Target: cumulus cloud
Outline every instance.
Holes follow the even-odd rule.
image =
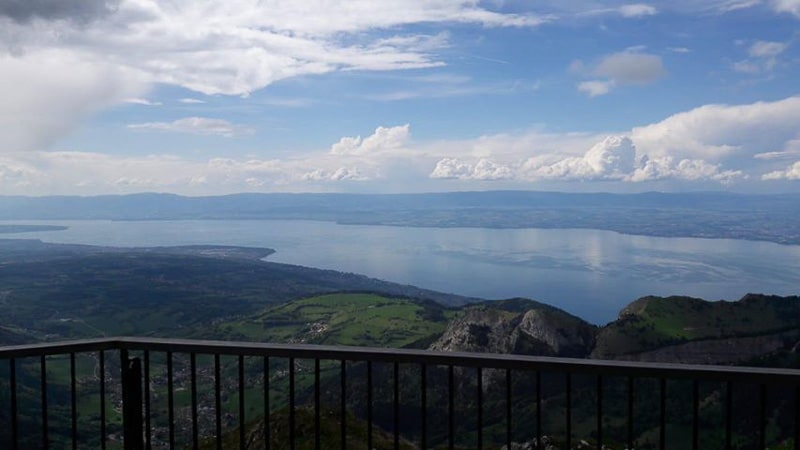
[[[301,179],[305,181],[314,181],[318,182],[323,181],[365,181],[369,179],[360,172],[358,168],[354,167],[341,167],[333,171],[322,169],[316,169],[313,171],[302,174]]]
[[[616,182],[637,183],[663,180],[712,181],[727,184],[748,177],[743,171],[723,168],[722,164],[714,164],[700,159],[676,158],[669,156],[653,158],[638,151],[632,139],[624,135],[611,135],[602,138],[582,153],[574,156],[556,153],[542,154],[525,159],[501,162],[486,158],[475,159],[455,158],[443,158],[438,161],[429,176],[436,179],[477,180],[508,180],[524,183],[552,181]]]
[[[708,105],[673,115],[661,121],[622,133],[596,134],[575,132],[549,133],[539,128],[518,134],[497,134],[462,140],[410,141],[410,125],[379,127],[367,137],[345,137],[331,147],[279,159],[218,157],[200,161],[172,155],[137,157],[75,152],[25,152],[0,156],[0,189],[6,193],[54,193],[130,192],[156,190],[196,194],[245,191],[329,189],[337,181],[356,181],[404,190],[433,190],[447,186],[447,180],[498,182],[504,187],[528,187],[535,183],[574,181],[614,183],[646,183],[662,180],[675,180],[695,183],[714,182],[727,184],[746,179],[765,180],[792,179],[797,170],[792,164],[800,158],[800,97],[791,97],[783,100],[740,105]],[[173,126],[174,122],[164,122],[146,129]],[[356,184],[342,183],[336,189],[350,189]]]
[[[582,156],[564,158],[552,164],[538,165],[536,160],[529,160],[525,165],[529,176],[535,179],[588,180],[625,180],[636,167],[636,149],[630,138],[626,136],[609,136],[594,145]]]
[[[331,146],[330,153],[337,155],[361,155],[389,150],[397,149],[403,147],[407,142],[409,138],[409,123],[401,126],[387,127],[379,126],[373,134],[363,139],[359,136],[353,137],[343,137],[336,143]]]
[[[795,163],[783,170],[779,170],[770,172],[762,175],[762,180],[800,180],[800,161],[795,162]]]
[[[444,158],[436,163],[436,166],[430,174],[430,178],[447,179],[474,180],[501,180],[513,178],[512,170],[508,167],[496,163],[487,159],[480,159],[474,162],[465,161],[454,158]]]
[[[798,130],[797,125],[800,121],[800,97],[790,97],[782,100],[771,102],[759,102],[742,105],[711,104],[673,115],[657,123],[632,129],[631,137],[643,153],[656,157],[670,156],[680,159],[701,159],[714,163],[726,160],[735,162],[743,166],[751,162],[753,156],[766,150],[782,148],[789,141],[797,138]]]
[[[589,76],[602,78],[582,82],[577,85],[579,91],[592,97],[609,93],[616,86],[629,84],[642,85],[652,83],[667,74],[660,56],[645,53],[641,47],[633,47],[623,51],[603,56],[588,72]],[[580,61],[573,61],[568,70],[574,74],[580,74],[586,71],[586,66]]]
[[[174,132],[207,135],[215,135],[225,137],[235,137],[254,133],[253,129],[243,126],[234,124],[226,120],[201,117],[188,117],[169,122],[152,122],[127,125],[129,129],[135,129],[153,130]]]
[[[723,170],[719,164],[713,164],[697,159],[682,159],[678,161],[669,156],[651,159],[645,156],[638,167],[631,173],[628,179],[635,182],[651,181],[667,179],[676,179],[692,181],[705,180],[711,180],[720,182],[724,184],[729,184],[740,178],[748,178],[742,170]]]

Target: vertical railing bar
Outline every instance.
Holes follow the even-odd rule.
[[[394,449],[399,450],[399,363],[394,361],[393,366],[393,429]]]
[[[800,385],[795,387],[795,413],[794,436],[794,450],[800,450]]]
[[[659,406],[660,414],[659,423],[660,421],[659,430],[659,449],[664,450],[666,447],[666,379],[662,378],[660,380],[660,399]]]
[[[190,361],[191,407],[192,433],[192,438],[193,448],[197,449],[199,446],[198,411],[197,394],[197,378],[196,373],[197,369],[196,362],[196,353],[192,352],[190,355]]]
[[[571,373],[567,373],[566,376],[566,400],[565,398],[566,404],[566,448],[571,450],[572,426],[571,422],[572,414],[571,406],[572,386],[572,378]]]
[[[100,428],[101,434],[100,439],[101,449],[106,450],[106,407],[105,384],[105,360],[104,351],[100,349],[99,354],[100,388]]]
[[[295,450],[296,446],[295,429],[295,358],[290,356],[289,361],[289,446],[290,450]]]
[[[541,402],[542,398],[541,387],[541,372],[537,370],[535,378],[536,378],[536,442],[536,446],[537,450],[542,448],[542,415]]]
[[[483,379],[482,367],[478,367],[477,370],[477,442],[477,446],[478,450],[482,450],[483,446]]]
[[[512,435],[512,387],[511,370],[506,368],[505,378],[506,384],[506,448],[511,449]]]
[[[727,381],[726,386],[725,415],[725,446],[726,450],[732,450],[732,425],[733,403],[733,385],[731,381]]]
[[[448,446],[449,450],[454,450],[455,432],[455,406],[454,393],[455,389],[454,380],[454,366],[450,365],[448,368]]]
[[[221,386],[220,363],[220,356],[217,352],[214,356],[214,380],[215,384],[214,388],[215,400],[215,424],[216,446],[218,450],[222,450],[222,444],[221,403]]]
[[[421,449],[427,449],[427,367],[424,363],[420,364],[421,384],[421,396],[420,400],[421,422]]]
[[[341,450],[347,450],[346,437],[346,360],[340,360],[340,412],[341,416],[340,423],[340,430]]]
[[[315,450],[321,450],[321,424],[320,417],[321,403],[320,399],[321,395],[320,376],[320,359],[316,357],[315,362],[314,396],[314,418],[315,440]]]
[[[372,361],[367,361],[367,409],[367,448],[372,450],[373,446],[372,443],[373,421],[373,398],[372,396],[373,384]]]
[[[137,358],[130,359],[128,350],[122,348],[119,352],[120,356],[120,384],[122,392],[122,410],[123,436],[124,448],[127,450],[139,450],[144,448],[142,419],[143,415],[142,400],[142,373],[141,360]]]
[[[760,407],[759,411],[760,437],[760,449],[766,449],[766,430],[767,426],[766,405],[767,401],[766,390],[766,385],[761,383],[760,388]]]
[[[150,383],[150,354],[148,350],[143,351],[144,365],[144,403],[145,425],[145,434],[146,448],[149,450],[152,448],[151,416]]]
[[[69,356],[70,358],[70,395],[71,427],[72,449],[76,450],[78,438],[77,431],[77,403],[76,380],[76,368],[75,353],[71,352]]]
[[[175,449],[175,422],[174,409],[173,362],[173,354],[170,350],[166,352],[167,366],[167,377],[168,423],[168,443],[170,450]]]
[[[49,448],[48,423],[47,387],[46,360],[46,356],[43,354],[40,358],[40,374],[41,396],[41,401],[42,409],[41,413],[42,427],[42,447],[46,449]]]
[[[627,398],[628,404],[627,439],[627,449],[634,449],[634,394],[634,378],[629,376],[628,379],[628,394]]]
[[[11,443],[13,450],[18,450],[19,444],[17,409],[16,368],[16,358],[9,358],[9,371],[10,405],[11,433]]]
[[[602,450],[603,446],[603,379],[602,375],[598,375],[596,380],[597,386],[596,388],[597,392],[597,425],[596,423],[597,431],[597,449]]]
[[[239,354],[238,359],[238,398],[239,444],[241,450],[245,450],[245,394],[244,390],[245,388],[244,363],[244,356]]]
[[[693,387],[692,402],[693,406],[692,427],[692,442],[693,450],[699,450],[699,382],[695,379],[693,382]]]
[[[270,446],[270,373],[270,366],[269,357],[265,356],[263,359],[263,376],[264,414],[265,420],[264,431],[265,449],[269,450]]]

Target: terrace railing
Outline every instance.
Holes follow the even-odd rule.
[[[0,448],[111,448],[140,449],[163,448],[413,448],[512,448],[512,442],[529,442],[535,447],[580,448],[800,448],[800,370],[697,365],[664,364],[418,350],[141,338],[109,338],[0,348]]]

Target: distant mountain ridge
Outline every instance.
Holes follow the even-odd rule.
[[[593,228],[638,235],[744,239],[800,245],[800,194],[758,195],[707,192],[693,193],[666,193],[652,192],[636,194],[572,193],[525,191],[483,191],[413,194],[258,194],[254,193],[199,197],[152,193],[87,197],[71,196],[36,197],[0,196],[0,220],[73,220],[92,219],[115,220],[248,219],[299,219],[331,221],[344,224],[384,225],[423,227],[542,228]]]

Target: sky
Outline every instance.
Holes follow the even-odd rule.
[[[416,192],[507,189],[623,192],[720,190],[757,193],[800,192],[800,0],[676,0],[640,3],[603,0],[0,0],[0,195],[101,194],[168,192],[189,195],[213,195],[240,192]]]

